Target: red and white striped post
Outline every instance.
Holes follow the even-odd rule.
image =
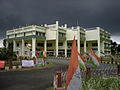
[[[56,72],[54,85],[54,90],[65,90],[62,86],[62,76],[61,72]]]
[[[12,60],[10,60],[9,63],[9,69],[12,69]]]
[[[91,67],[87,67],[86,74],[86,76],[90,76],[91,75],[90,68]]]
[[[120,64],[116,67],[118,67],[118,74],[120,77]]]
[[[61,72],[56,72],[57,80],[58,84],[57,82],[57,87],[61,87],[62,85],[62,83]]]

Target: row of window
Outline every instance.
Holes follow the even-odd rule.
[[[65,33],[63,33],[59,32],[59,36],[64,37],[65,37]]]
[[[44,47],[44,43],[37,43],[37,46]],[[52,47],[53,44],[51,43],[47,43],[47,47]],[[94,47],[99,45],[96,43],[92,43],[93,48]],[[59,46],[63,46],[63,42],[59,42],[58,45]],[[72,43],[67,43],[67,46],[70,47],[72,46]],[[80,44],[81,47],[84,47],[84,44]],[[19,43],[17,43],[16,46],[19,47]],[[27,43],[23,44],[26,46],[26,44],[29,44]],[[86,47],[88,47],[88,44],[86,44]]]
[[[36,31],[36,35],[41,36],[45,36],[45,33],[37,32]],[[24,33],[23,33],[25,37],[26,35],[25,31]],[[15,34],[15,37],[17,37],[17,34]],[[9,35],[7,35],[7,38],[9,38]]]
[[[106,35],[100,33],[100,36],[104,38],[110,38],[110,36]]]
[[[85,33],[81,33],[80,31],[80,36],[85,36]]]
[[[36,35],[41,36],[45,36],[45,33],[37,32],[36,31]]]

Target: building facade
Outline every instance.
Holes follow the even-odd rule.
[[[111,54],[111,39],[110,41],[111,36],[110,34],[99,27],[93,28],[84,29],[78,26],[76,27],[67,28],[67,24],[66,24],[63,26],[59,26],[59,22],[57,20],[55,24],[47,25],[46,23],[44,26],[32,25],[15,29],[11,30],[8,30],[6,33],[6,49],[11,43],[13,46],[13,51],[19,53],[20,56],[26,55],[27,56],[34,57],[36,54],[37,51],[40,54],[42,54],[43,49],[49,56],[57,56],[55,57],[61,56],[65,57],[70,56],[72,47],[72,42],[75,35],[75,39],[77,42],[77,46],[78,52],[82,53],[83,52],[89,52],[90,48],[92,48],[99,57],[103,55],[107,55]],[[29,44],[31,45],[29,48],[25,45]]]

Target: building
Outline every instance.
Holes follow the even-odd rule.
[[[57,20],[55,24],[47,25],[47,24],[39,26],[37,25],[32,25],[15,29],[11,30],[8,30],[6,33],[6,47],[7,47],[11,44],[13,44],[13,51],[17,52],[21,56],[25,55],[33,57],[36,55],[36,52],[40,53],[44,50],[49,56],[54,56],[59,57],[57,56],[62,56],[66,57],[71,55],[72,42],[75,35],[75,39],[77,42],[77,46],[78,52],[89,52],[90,48],[92,48],[99,57],[104,54],[107,55],[111,54],[111,49],[110,47],[111,43],[111,39],[110,41],[111,36],[110,34],[99,27],[94,28],[90,28],[84,29],[78,26],[76,27],[67,28],[67,24],[66,24],[63,26],[59,26],[59,22]],[[29,44],[32,46],[29,48],[25,45]]]

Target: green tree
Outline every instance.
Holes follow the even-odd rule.
[[[10,48],[2,48],[0,51],[0,60],[7,60],[5,61],[13,60],[17,60],[17,56],[16,56],[15,52],[12,52],[14,51]]]
[[[115,55],[117,52],[117,48],[118,46],[116,42],[111,41],[111,51],[112,55]]]
[[[120,43],[117,48],[117,51],[119,55],[120,53]]]

